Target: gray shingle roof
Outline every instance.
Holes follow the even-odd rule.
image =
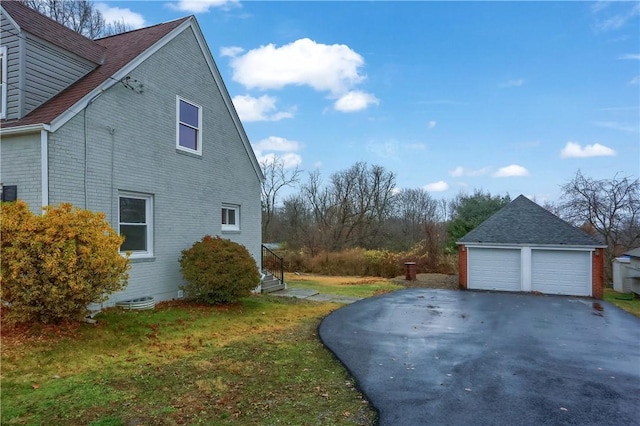
[[[602,247],[604,244],[580,229],[566,222],[521,194],[514,200],[486,220],[459,240],[460,243],[513,244],[555,245],[564,246],[581,246]]]
[[[623,254],[633,257],[640,257],[640,248],[635,248],[633,249],[628,251]]]

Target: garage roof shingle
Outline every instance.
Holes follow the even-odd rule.
[[[513,244],[518,245],[528,244],[543,245],[604,247],[603,243],[580,229],[568,223],[524,196],[521,195],[486,220],[459,240],[459,243]]]

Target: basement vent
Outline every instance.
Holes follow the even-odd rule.
[[[117,301],[116,306],[121,308],[125,310],[149,310],[155,308],[155,302],[154,297],[146,297],[135,299],[118,302]]]

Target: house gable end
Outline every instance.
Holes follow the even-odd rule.
[[[249,141],[243,126],[219,71],[197,21],[194,18],[190,23],[196,37],[199,46],[206,60],[211,73],[223,98],[226,107],[241,139],[246,152],[257,176],[260,181],[264,180],[264,175]]]

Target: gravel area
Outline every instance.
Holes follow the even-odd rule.
[[[418,273],[415,281],[407,281],[404,275],[396,277],[392,279],[393,282],[408,288],[421,288],[444,289],[452,289],[456,290],[459,289],[458,280],[458,275],[449,275],[437,273]]]

